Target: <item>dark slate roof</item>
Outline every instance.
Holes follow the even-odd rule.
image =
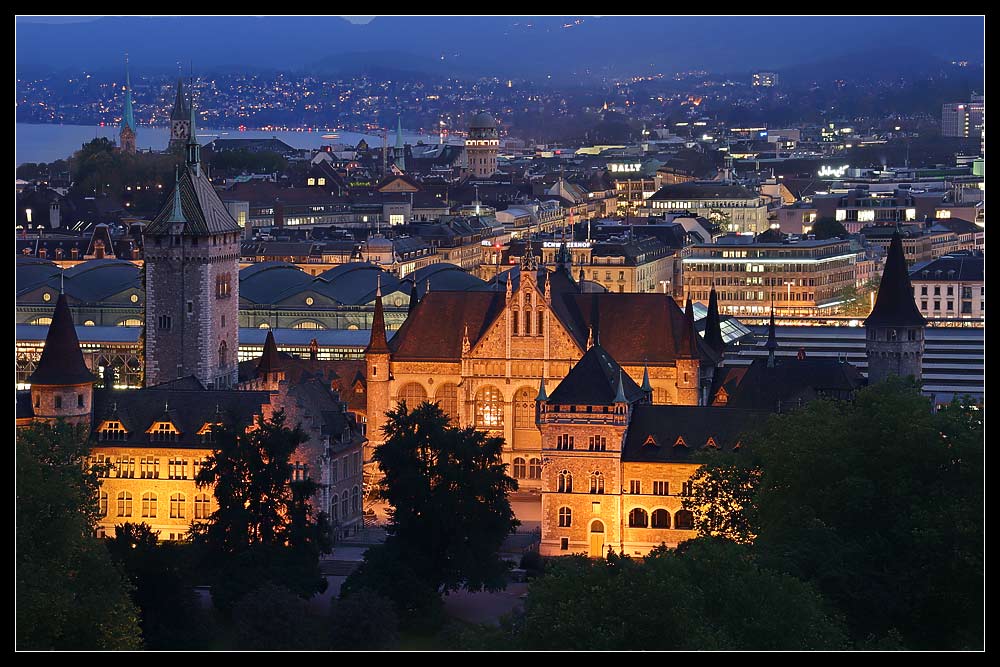
[[[205,235],[240,232],[241,229],[219,197],[214,188],[202,172],[196,173],[189,165],[183,172],[175,189],[179,187],[181,194],[181,208],[186,221],[184,234]],[[160,212],[144,230],[145,235],[167,234],[173,210],[174,194],[172,190]]]
[[[41,357],[35,371],[27,378],[27,382],[33,385],[69,385],[93,382],[97,380],[85,364],[65,294],[59,294]]]
[[[791,357],[778,357],[774,367],[768,367],[766,358],[755,358],[733,392],[727,391],[730,395],[727,405],[731,407],[768,411],[786,410],[819,396],[849,394],[864,384],[864,380],[859,371],[854,365],[832,358],[809,357],[802,359]]]
[[[665,185],[650,197],[651,200],[665,200],[688,199],[696,200],[711,199],[757,199],[760,195],[742,186],[717,182],[688,182],[684,183]]]
[[[381,291],[376,292],[375,306],[372,323],[371,336],[369,344],[365,350],[365,354],[386,354],[390,352],[387,341],[383,306],[382,302]]]
[[[984,280],[984,256],[964,253],[946,255],[914,269],[910,274],[910,281],[935,281],[950,280],[966,282],[976,282]]]
[[[205,447],[197,433],[205,424],[230,421],[240,426],[250,425],[255,415],[262,414],[262,406],[270,402],[270,393],[261,391],[207,390],[193,378],[184,378],[172,382],[137,390],[95,390],[93,427],[95,434],[105,420],[114,419],[120,421],[128,433],[125,441],[114,441],[108,444],[153,447]],[[146,432],[153,423],[168,418],[181,433],[176,442],[151,442]]]
[[[392,339],[390,345],[394,359],[427,360],[460,360],[462,351],[463,332],[468,331],[470,343],[475,344],[504,307],[505,294],[498,292],[437,291],[432,284],[432,290],[425,294]]]
[[[767,415],[756,411],[724,407],[660,405],[639,404],[634,409],[623,448],[622,457],[623,462],[692,462],[692,455],[708,446],[710,437],[720,450],[732,451],[747,431]],[[681,437],[685,444],[676,444]]]
[[[257,366],[257,374],[263,374],[276,371],[282,368],[281,360],[279,356],[274,337],[273,332],[268,330],[262,355],[259,360]]]
[[[623,383],[624,395],[629,404],[644,397],[641,389],[601,345],[595,344],[583,356],[549,396],[548,404],[581,405],[610,405],[614,403],[618,390],[619,382]]]
[[[892,237],[874,308],[865,321],[865,326],[926,326],[926,321],[917,308],[914,298],[900,235],[897,231]]]
[[[491,129],[497,127],[497,122],[488,112],[481,112],[472,117],[469,123],[469,129]]]

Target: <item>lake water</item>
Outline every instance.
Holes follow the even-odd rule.
[[[94,126],[16,123],[15,134],[15,165],[27,162],[50,162],[68,157],[84,144],[98,137],[104,137],[117,141],[119,130],[117,126]],[[204,145],[216,138],[268,138],[275,137],[296,148],[317,148],[322,145],[339,144],[355,146],[363,137],[371,147],[381,147],[381,137],[350,132],[335,132],[339,137],[325,140],[322,135],[333,133],[326,131],[257,131],[215,130],[198,128],[199,141]],[[166,148],[169,138],[169,129],[165,127],[138,126],[137,135],[137,149],[161,151]],[[406,143],[414,144],[419,140],[429,143],[437,143],[438,135],[420,135],[404,131],[403,138]],[[395,133],[391,132],[388,138],[390,146],[395,143]]]

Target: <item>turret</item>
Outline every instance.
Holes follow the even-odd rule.
[[[897,230],[892,237],[874,308],[865,321],[869,384],[874,384],[892,375],[921,379],[926,321],[917,308],[914,298],[900,235]]]
[[[96,379],[86,365],[79,344],[66,295],[62,292],[58,298],[41,357],[35,371],[26,379],[30,386],[35,418],[51,421],[62,418],[71,423],[85,423],[89,425],[93,400],[93,385]]]
[[[132,92],[128,67],[128,59],[126,54],[125,64],[126,66],[126,84],[125,82],[126,93],[120,132],[119,137],[119,147],[122,152],[133,155],[136,151],[136,128],[134,118],[133,107]]]
[[[677,403],[683,405],[699,405],[700,367],[700,358],[697,339],[698,335],[694,323],[693,304],[689,297],[686,304],[685,312],[680,334],[676,362],[676,371],[675,382]]]
[[[285,371],[277,348],[275,339],[272,331],[268,330],[262,355],[258,362],[256,374],[257,379],[264,383],[264,389],[271,391],[277,391],[281,382],[285,381],[286,377]]]
[[[704,340],[720,357],[724,355],[725,345],[721,330],[721,320],[719,311],[718,296],[713,283],[710,292],[709,303],[705,327]]]
[[[370,341],[365,351],[367,378],[367,431],[368,443],[365,448],[365,460],[370,461],[374,447],[381,444],[383,436],[382,427],[385,422],[385,410],[390,404],[390,350],[387,343],[387,339],[381,290],[381,273],[378,278]]]

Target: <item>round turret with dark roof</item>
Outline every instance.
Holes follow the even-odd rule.
[[[469,129],[494,129],[498,126],[496,121],[492,116],[492,115],[486,112],[481,112],[472,117],[469,124]]]

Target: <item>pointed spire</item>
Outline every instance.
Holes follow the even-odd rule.
[[[592,324],[588,330],[588,337],[586,345],[587,350],[591,349],[594,345],[594,328]]]
[[[177,223],[184,224],[187,222],[184,216],[181,203],[179,175],[175,167],[175,184],[173,202],[173,208],[170,216],[167,221],[169,223]]]
[[[548,397],[545,386],[545,380],[543,376],[540,380],[539,389],[538,393],[536,397],[536,401],[539,402],[547,401]]]
[[[97,381],[86,365],[80,347],[73,320],[65,293],[60,293],[47,334],[41,357],[35,370],[27,379],[28,383],[34,385],[70,385],[87,383]]]
[[[700,355],[698,354],[697,339],[698,335],[695,325],[693,303],[689,297],[686,302],[685,315],[685,325],[684,338],[682,343],[681,354],[689,358],[696,358]]]
[[[644,365],[644,370],[642,383],[641,387],[642,391],[646,393],[651,394],[653,390],[650,382],[648,368],[648,361]]]
[[[257,366],[257,371],[258,375],[274,372],[280,369],[281,364],[279,355],[273,333],[269,328],[266,338],[262,354]]]
[[[892,237],[887,255],[886,261],[873,310],[865,321],[865,326],[926,326],[926,321],[917,308],[914,298],[900,234],[897,230]]]
[[[706,320],[704,339],[707,344],[714,350],[720,354],[724,352],[725,345],[721,330],[721,323],[718,300],[718,296],[713,283],[710,292],[709,305]]]
[[[419,301],[418,295],[417,284],[415,280],[414,281],[411,289],[408,307],[408,315],[413,312]]]
[[[613,403],[626,403],[627,401],[624,392],[623,372],[619,366],[619,376],[617,386],[617,391]]]
[[[193,96],[193,89],[190,110],[190,119],[189,136],[187,146],[187,163],[189,167],[193,168],[195,174],[200,176],[200,145],[198,142],[196,132],[196,111]]]
[[[375,308],[373,317],[370,341],[365,351],[365,354],[388,354],[390,351],[388,347],[385,325],[384,313],[381,290],[381,272],[377,277],[377,286],[375,304]]]
[[[768,337],[764,348],[768,350],[768,358],[767,367],[775,367],[775,353],[779,346],[776,339],[776,332],[773,301],[772,303],[768,330]]]
[[[465,324],[462,342],[462,348],[463,354],[468,353],[471,348],[468,332],[468,324]]]
[[[171,112],[171,121],[184,121],[189,120],[189,115],[183,90],[183,79],[178,77],[177,89],[174,106]]]

